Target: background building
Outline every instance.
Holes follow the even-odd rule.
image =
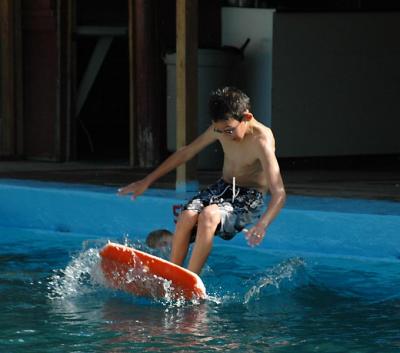
[[[4,160],[17,159],[61,162],[78,161],[113,162],[140,168],[153,168],[175,148],[167,141],[175,138],[174,132],[182,128],[167,109],[168,102],[174,94],[168,84],[166,57],[176,51],[176,15],[175,0],[84,0],[1,0],[0,5],[0,76],[0,158]],[[198,22],[198,48],[203,51],[212,50],[241,56],[231,71],[237,85],[249,94],[253,102],[252,110],[257,118],[273,128],[278,143],[277,154],[284,167],[300,167],[313,163],[332,165],[375,163],[382,160],[396,166],[400,153],[400,141],[398,137],[400,108],[396,100],[400,89],[400,6],[388,2],[364,1],[260,1],[226,1],[200,0],[194,14]],[[196,129],[200,129],[208,120],[204,108],[208,95],[199,89]],[[199,165],[200,169],[216,169],[218,165],[213,158],[206,157]],[[213,77],[213,71],[206,68],[199,77],[199,82]],[[208,155],[218,157],[218,148],[212,147]]]

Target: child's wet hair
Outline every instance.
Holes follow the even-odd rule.
[[[160,242],[164,236],[171,236],[173,235],[169,230],[165,229],[159,229],[149,233],[146,238],[146,245],[150,247],[151,248],[157,248]]]
[[[239,121],[242,121],[244,112],[250,109],[250,100],[248,96],[240,90],[234,87],[225,87],[216,90],[211,93],[209,100],[209,112],[213,121],[215,122],[220,121],[225,121],[233,118]]]

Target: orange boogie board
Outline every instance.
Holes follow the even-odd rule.
[[[100,251],[101,261],[101,268],[108,283],[111,287],[123,290],[137,296],[143,296],[157,298],[167,298],[178,299],[182,297],[188,300],[206,298],[206,292],[204,284],[198,275],[188,270],[163,259],[133,248],[110,242]]]

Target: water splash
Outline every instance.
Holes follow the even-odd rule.
[[[74,256],[68,265],[63,269],[53,270],[54,274],[49,278],[47,286],[48,292],[48,298],[52,300],[60,299],[62,300],[82,297],[88,294],[93,294],[97,292],[104,292],[104,289],[111,287],[104,276],[100,265],[101,260],[98,248],[89,248]],[[125,285],[142,282],[140,286],[146,290],[149,295],[148,299],[164,306],[168,309],[173,307],[177,308],[189,305],[196,305],[202,302],[198,299],[194,298],[190,300],[185,299],[183,293],[180,293],[173,287],[172,282],[156,275],[150,277],[145,267],[131,268],[124,274],[116,272],[112,275],[117,282]],[[114,296],[117,290],[116,288],[111,288]]]
[[[244,294],[244,305],[251,301],[260,299],[261,294],[269,291],[271,294],[280,292],[282,288],[288,286],[293,288],[304,282],[305,265],[306,266],[304,259],[297,258],[291,258],[277,265],[270,269],[260,278],[258,278],[256,284],[252,285],[250,289]]]
[[[98,249],[92,249],[94,248],[81,252],[67,265],[65,269],[54,270],[54,273],[49,280],[47,286],[49,299],[63,299],[70,298],[93,292],[100,286],[104,284],[104,280],[99,266],[100,258]]]

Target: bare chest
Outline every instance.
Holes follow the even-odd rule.
[[[225,163],[229,163],[229,165],[236,169],[239,169],[249,167],[259,163],[258,158],[255,153],[254,148],[251,148],[251,143],[238,143],[227,141],[221,141],[224,152]]]

